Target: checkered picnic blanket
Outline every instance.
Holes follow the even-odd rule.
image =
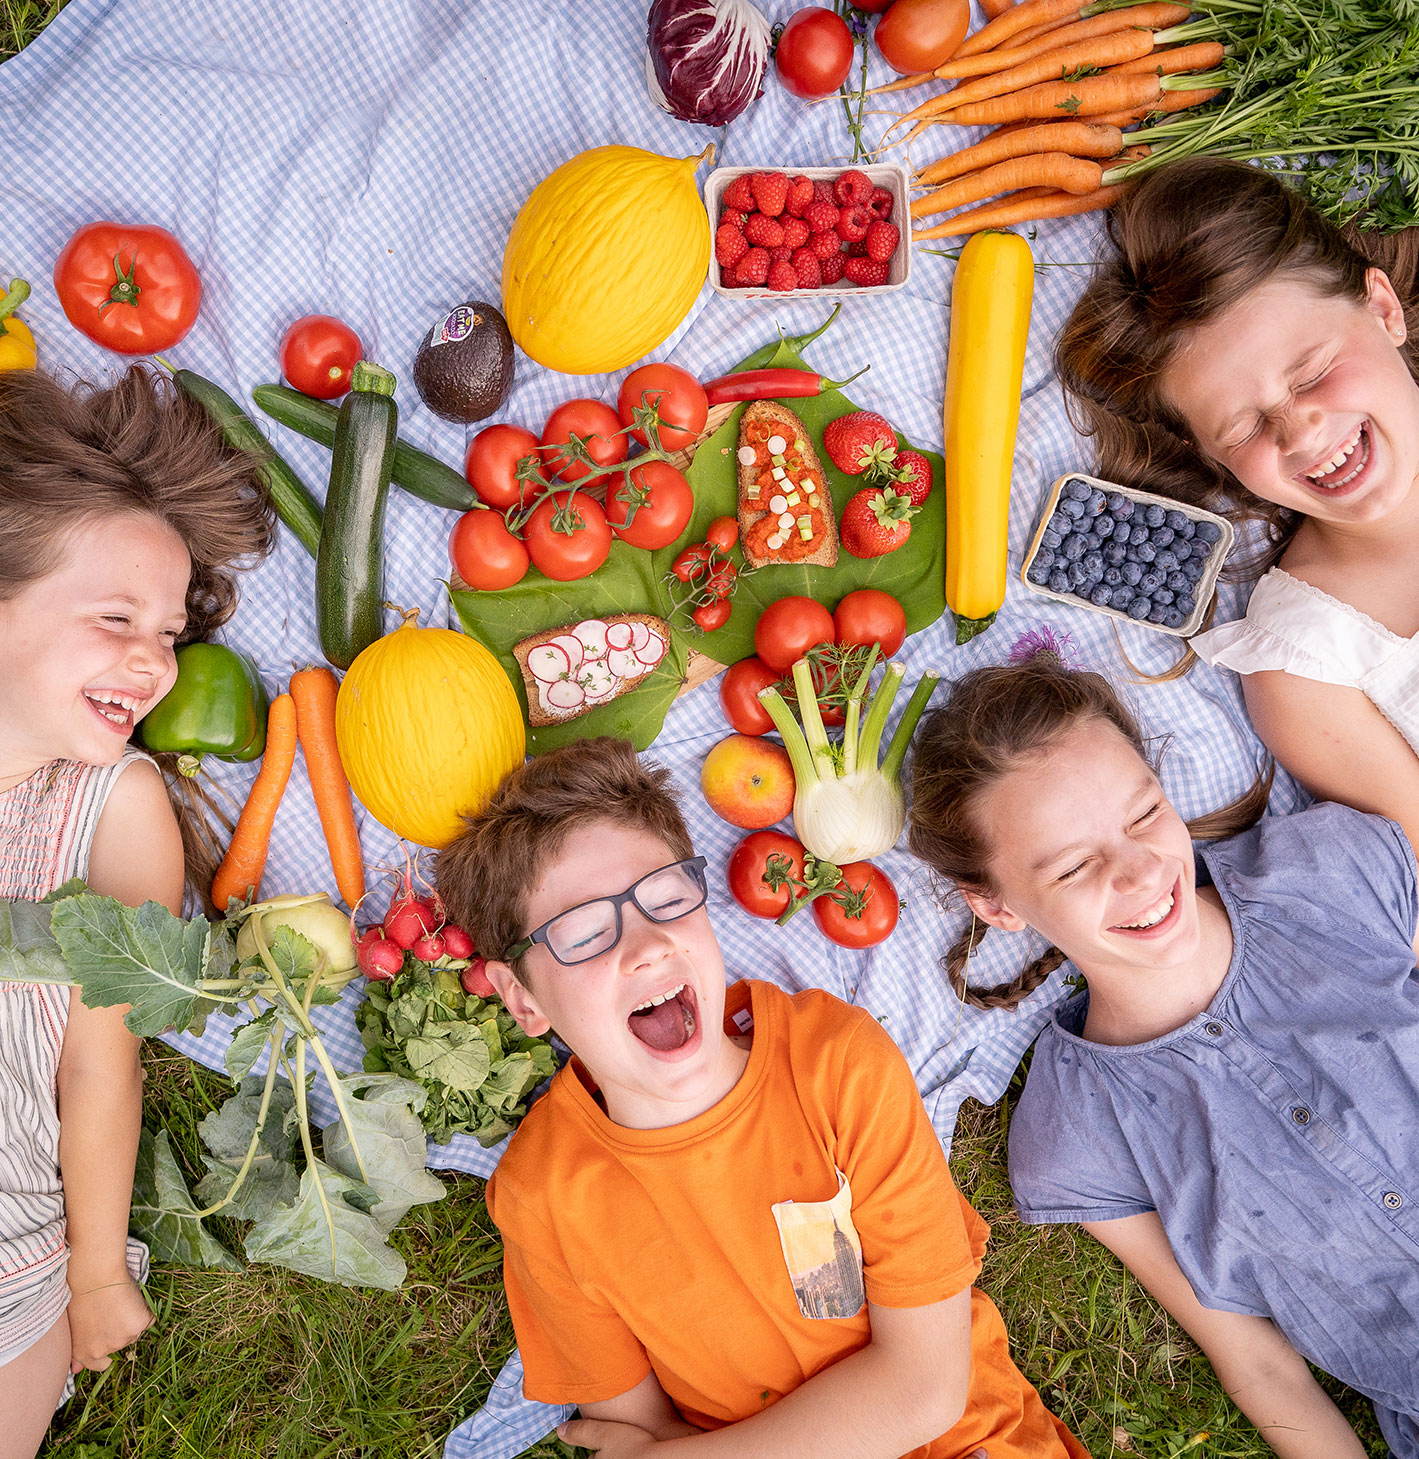
[[[370,356],[404,374],[428,323],[465,298],[498,299],[503,242],[522,200],[553,166],[588,147],[615,141],[684,156],[715,140],[720,165],[804,166],[845,161],[849,140],[838,104],[801,105],[769,78],[764,96],[731,126],[710,133],[657,111],[645,93],[643,0],[504,0],[496,5],[433,0],[202,0],[72,0],[34,45],[0,68],[0,123],[9,161],[0,183],[0,276],[24,275],[36,288],[27,310],[45,365],[99,378],[121,363],[69,327],[48,284],[55,255],[77,225],[102,217],[163,224],[181,237],[204,278],[202,316],[170,358],[219,382],[240,400],[275,373],[276,344],[287,323],[304,312],[331,312],[356,327]],[[1052,979],[1014,1013],[968,1010],[953,997],[937,961],[960,927],[959,912],[942,908],[922,867],[901,849],[881,859],[907,901],[898,930],[882,948],[855,954],[825,943],[809,918],[780,929],[741,915],[713,875],[710,910],[728,965],[794,988],[821,986],[880,1017],[908,1057],[944,1144],[963,1099],[996,1100],[1061,990]],[[918,249],[907,290],[853,304],[810,352],[811,363],[836,378],[873,364],[851,390],[858,404],[884,412],[910,439],[938,449],[952,259]],[[1039,263],[1015,469],[1010,537],[1015,571],[1050,483],[1090,460],[1066,418],[1049,351],[1099,245],[1094,217],[1042,225],[1034,246]],[[1134,691],[1146,728],[1169,738],[1162,778],[1186,815],[1224,804],[1251,783],[1261,758],[1233,678],[1200,666],[1183,680]],[[1172,662],[1176,640],[1028,594],[1014,581],[996,626],[970,647],[952,647],[950,616],[909,640],[901,655],[910,682],[929,665],[949,676],[1005,656],[1021,636],[1049,624],[1083,663],[1122,678]],[[286,533],[273,557],[247,575],[226,639],[255,657],[271,687],[320,656],[313,617],[313,563]],[[706,287],[682,326],[660,351],[708,379],[775,335],[812,328],[826,313],[823,302],[721,299]],[[719,873],[739,834],[708,811],[697,790],[698,764],[725,730],[713,682],[677,701],[651,754],[673,771],[697,847]],[[425,624],[452,622],[442,578],[453,515],[395,491],[388,502],[388,597],[421,608]],[[303,766],[298,762],[276,821],[264,888],[269,894],[334,886]],[[516,1362],[500,1378],[484,1411],[450,1436],[449,1459],[504,1459],[547,1432],[557,1411],[522,1401]],[[501,418],[537,427],[556,403],[579,394],[614,399],[615,378],[563,378],[519,358],[517,382]],[[469,432],[434,418],[406,384],[399,394],[402,435],[450,462],[460,462]],[[360,1066],[352,988],[340,1005],[315,1012],[337,1064]],[[993,934],[977,958],[975,978],[994,983],[1032,952],[1027,938]],[[326,450],[273,425],[271,438],[318,494],[329,468]],[[433,1166],[487,1175],[499,1155],[463,1137],[429,1151]],[[360,834],[372,881],[401,864],[396,840],[366,816]],[[194,1058],[220,1068],[231,1024],[215,1015],[203,1036],[169,1040]],[[239,802],[256,768],[207,763],[221,786]],[[1241,612],[1236,590],[1224,589],[1220,621]],[[1299,792],[1283,780],[1273,803],[1290,810]],[[790,13],[789,0],[760,0],[772,21]],[[318,1088],[313,1103],[322,1120],[334,1113]],[[889,75],[874,55],[873,83]]]

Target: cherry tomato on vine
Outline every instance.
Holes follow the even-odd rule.
[[[481,501],[494,508],[505,509],[522,503],[525,486],[516,479],[517,462],[524,457],[539,458],[539,440],[531,431],[512,424],[498,424],[482,428],[471,440],[465,458],[465,476]]]
[[[839,644],[869,646],[874,643],[880,644],[882,658],[890,658],[899,650],[906,636],[906,615],[901,603],[891,595],[879,589],[863,588],[847,594],[833,611],[836,640]]]
[[[738,520],[735,516],[725,515],[713,519],[706,532],[706,540],[710,545],[718,548],[723,552],[728,552],[738,540],[739,532]]]
[[[803,880],[804,847],[796,838],[776,830],[759,830],[747,835],[734,849],[728,863],[726,877],[731,895],[743,910],[756,917],[775,918],[786,910],[795,889],[786,885],[773,890],[764,879],[768,858],[776,854],[789,862],[789,872],[795,879]]]
[[[662,447],[667,451],[678,451],[690,446],[704,429],[708,411],[707,393],[693,375],[678,366],[666,363],[654,363],[632,370],[622,383],[618,398],[618,415],[622,426],[634,427],[634,409],[653,404],[661,419],[659,434]],[[649,444],[645,431],[635,428],[630,434],[642,444]]]
[[[727,562],[722,562],[711,570],[703,586],[706,593],[716,599],[729,597],[733,592],[737,575],[735,567]]]
[[[612,541],[612,534],[602,507],[582,492],[556,492],[534,510],[525,530],[525,540],[532,564],[547,577],[560,581],[572,581],[588,576],[606,561]],[[553,519],[563,515],[574,524],[574,531],[558,531]]]
[[[696,625],[705,632],[711,632],[723,626],[729,619],[732,609],[730,601],[726,598],[712,600],[693,609],[691,616]]]
[[[688,583],[699,577],[705,570],[710,553],[709,544],[701,543],[684,548],[677,556],[670,570],[677,580],[683,583]]]
[[[544,459],[561,480],[575,483],[601,475],[578,460],[555,461],[552,453],[555,448],[566,445],[573,434],[582,439],[589,454],[601,466],[616,465],[625,460],[628,453],[628,439],[621,429],[621,422],[615,410],[601,401],[587,398],[577,398],[556,407],[548,418],[541,437]]]
[[[286,331],[280,344],[280,365],[283,376],[294,389],[319,399],[332,399],[349,391],[352,368],[363,356],[362,345],[355,331],[338,319],[327,315],[309,315],[296,320]]]
[[[757,696],[760,690],[778,682],[780,676],[755,655],[732,664],[721,677],[720,686],[721,706],[730,725],[742,735],[765,735],[773,730],[772,720]]]
[[[667,462],[655,460],[630,470],[624,485],[617,485],[617,478],[611,478],[606,503],[607,520],[617,537],[635,547],[654,550],[667,546],[681,535],[690,519],[694,505],[693,490],[684,474]],[[630,499],[643,498],[626,525],[631,506]]]
[[[758,657],[781,674],[789,673],[795,661],[815,644],[833,642],[834,630],[832,616],[825,607],[807,596],[788,596],[773,603],[761,614],[754,632],[754,644]]]
[[[776,64],[781,81],[790,92],[803,99],[818,99],[836,93],[846,78],[853,60],[854,41],[846,22],[831,10],[818,6],[811,6],[793,13],[782,31],[776,50]]]
[[[482,590],[497,590],[509,587],[521,580],[528,570],[530,559],[526,546],[508,530],[502,514],[496,510],[475,508],[463,514],[455,525],[449,541],[450,560],[459,577],[471,588]]]
[[[874,946],[885,940],[896,927],[900,912],[900,902],[896,889],[886,874],[869,862],[853,862],[842,867],[842,880],[837,891],[820,896],[812,902],[812,911],[820,929],[829,940],[843,947],[861,949]],[[849,900],[860,908],[859,915],[850,915],[852,908],[846,908],[834,898],[846,888]]]

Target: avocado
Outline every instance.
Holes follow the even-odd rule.
[[[458,305],[431,327],[418,348],[413,362],[413,379],[420,398],[437,415],[452,422],[467,423],[481,420],[498,411],[510,392],[514,377],[513,344],[505,319],[495,307],[481,300],[471,300]]]

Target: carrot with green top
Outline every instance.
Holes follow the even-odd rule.
[[[295,702],[289,693],[273,698],[269,709],[265,747],[260,768],[251,786],[228,847],[212,883],[210,897],[219,912],[225,913],[230,898],[256,899],[268,854],[273,823],[294,762],[297,743],[297,722]]]
[[[1007,131],[995,131],[974,146],[961,149],[924,168],[917,175],[917,181],[922,185],[938,184],[1014,158],[1049,152],[1063,152],[1077,157],[1110,158],[1116,155],[1124,144],[1119,127],[1089,122],[1053,121],[1037,123]]]
[[[950,59],[964,59],[999,46],[1005,41],[1028,29],[1052,22],[1083,18],[1082,12],[1087,8],[1075,0],[1023,0],[965,38]]]
[[[1222,88],[1202,88],[1198,89],[1165,92],[1158,101],[1131,109],[1098,116],[1090,119],[1099,124],[1111,124],[1121,128],[1131,126],[1161,114],[1170,114],[1203,104],[1222,94]]]
[[[953,124],[995,126],[1028,118],[1039,120],[1064,115],[1078,119],[1093,118],[1140,107],[1156,107],[1166,92],[1197,90],[1216,85],[1222,79],[1219,72],[1160,77],[1155,74],[1123,74],[1105,73],[1077,80],[1041,83],[1007,95],[958,108],[940,120]]]
[[[349,784],[340,758],[335,731],[335,708],[338,686],[334,675],[327,668],[319,667],[299,671],[291,677],[290,692],[296,706],[298,739],[305,756],[308,774],[340,895],[352,909],[364,895],[364,869]]]
[[[1219,41],[1207,41],[1176,47],[1156,50],[1151,54],[1109,66],[1110,74],[1125,74],[1146,72],[1160,76],[1169,76],[1209,70],[1221,65],[1225,57],[1225,47]]]
[[[1010,46],[963,59],[952,59],[930,73],[940,79],[961,80],[994,73],[1025,62],[1044,52],[1126,29],[1150,30],[1156,32],[1163,27],[1174,25],[1190,13],[1186,6],[1156,0],[1156,3],[1144,3],[1054,27],[1029,41],[1019,40]]]
[[[1093,211],[1109,207],[1123,195],[1124,187],[1118,184],[1080,195],[1046,189],[1027,197],[1020,194],[962,213],[930,228],[913,232],[913,241],[964,236],[989,229],[1002,229],[1018,223]]]
[[[980,200],[1027,187],[1043,186],[1079,195],[1097,191],[1102,185],[1103,169],[1099,162],[1057,152],[1016,157],[954,180],[925,197],[914,200],[910,205],[910,214],[914,219],[952,210]]]

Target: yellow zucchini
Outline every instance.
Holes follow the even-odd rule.
[[[973,235],[962,249],[952,288],[944,413],[946,539],[945,599],[957,620],[957,643],[965,643],[992,623],[1004,599],[1010,486],[1034,280],[1034,260],[1026,240],[1012,232],[984,232]]]

